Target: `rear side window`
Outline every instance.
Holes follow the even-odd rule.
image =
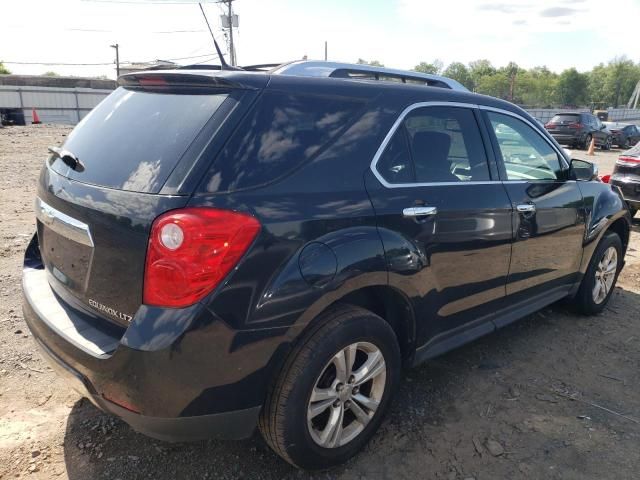
[[[91,184],[130,191],[150,193],[157,193],[200,130],[227,98],[227,94],[176,94],[141,92],[119,88],[102,102],[77,125],[64,144],[64,148],[74,154],[84,165],[84,171],[76,171],[69,168],[60,160],[53,161],[51,169],[72,179]]]
[[[364,104],[360,101],[331,96],[299,95],[276,91],[266,91],[229,140],[214,162],[212,168],[204,182],[204,191],[211,193],[249,188],[273,181],[285,175],[295,168],[305,163],[332,144],[358,116]]]
[[[551,119],[550,123],[579,123],[580,121],[580,115],[578,114],[558,114],[560,115],[556,115]]]
[[[474,114],[470,109],[454,107],[426,107],[416,109],[409,113],[397,130],[376,164],[376,169],[388,183],[396,184],[409,183],[431,183],[477,181],[486,181],[490,179],[486,154],[482,140]]]
[[[456,107],[427,107],[414,110],[404,119],[409,138],[417,182],[443,182],[486,181],[490,178],[485,150],[475,117],[470,109]]]

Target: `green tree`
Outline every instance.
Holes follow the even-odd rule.
[[[384,67],[384,66],[380,61],[376,60],[374,60],[368,61],[361,58],[359,58],[357,62],[359,64],[374,66],[380,67]]]
[[[572,67],[563,71],[558,78],[556,98],[560,104],[575,106],[583,105],[587,102],[588,96],[588,91],[589,75],[578,72],[575,68]]]
[[[459,62],[453,62],[444,70],[443,75],[447,77],[451,78],[459,82],[469,89],[473,89],[474,83],[468,68],[463,64]]]
[[[436,58],[432,63],[421,62],[413,68],[414,71],[422,73],[433,74],[437,75],[441,73],[444,65],[442,61]]]
[[[482,78],[493,75],[496,71],[490,61],[485,59],[481,59],[470,62],[468,68],[470,75],[472,83],[472,90],[476,91],[480,82]]]
[[[61,76],[59,74],[53,71],[48,71],[44,73],[43,72],[42,76],[55,77]]]
[[[11,72],[0,60],[0,74],[11,74]]]

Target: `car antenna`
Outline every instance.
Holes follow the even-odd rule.
[[[206,15],[203,8],[200,2],[198,4],[202,13],[211,36],[220,61],[221,66],[221,70],[242,70],[242,68],[237,67],[228,65],[216,40],[212,31]]]

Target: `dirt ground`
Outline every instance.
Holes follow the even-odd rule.
[[[37,176],[46,155],[46,147],[63,142],[68,127],[32,126],[0,128],[0,478],[128,479],[133,478],[243,478],[254,479],[309,478],[359,479],[364,478],[486,479],[521,478],[548,479],[638,479],[640,455],[640,221],[636,219],[626,265],[611,302],[603,314],[589,318],[575,315],[560,303],[513,325],[406,373],[387,420],[366,450],[342,468],[310,476],[292,468],[269,450],[258,435],[244,442],[203,442],[188,444],[165,444],[137,434],[122,422],[102,413],[59,381],[41,358],[22,318],[20,286],[22,254],[34,229],[33,201]],[[603,163],[602,174],[616,154],[600,152],[592,159]]]

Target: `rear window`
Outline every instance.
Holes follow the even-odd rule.
[[[61,160],[55,160],[52,165],[53,170],[74,180],[106,187],[136,192],[155,193],[159,191],[178,162],[198,133],[227,97],[227,94],[174,94],[141,92],[119,88],[96,107],[77,125],[64,144],[64,148],[75,154],[85,167],[81,172],[70,169]]]
[[[580,115],[578,114],[565,114],[561,115],[556,115],[551,119],[551,123],[558,123],[575,122],[579,122],[580,120]]]
[[[356,120],[364,105],[362,101],[333,96],[307,95],[299,95],[276,91],[266,91],[260,98],[217,157],[203,185],[203,190],[211,193],[236,190],[258,186],[278,179],[311,159],[337,140],[350,124]]]

